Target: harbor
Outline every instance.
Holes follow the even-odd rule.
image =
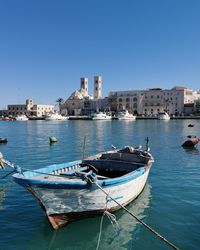
[[[158,1],[107,1],[103,0],[73,1],[11,1],[1,1],[0,86],[0,233],[0,250],[194,250],[200,250],[200,87],[199,67],[200,35],[200,1]]]
[[[199,228],[198,223],[199,195],[196,191],[199,187],[199,145],[191,149],[181,147],[182,143],[189,133],[199,135],[200,125],[198,120],[193,120],[194,127],[188,127],[188,119],[164,121],[155,120],[139,120],[135,122],[128,122],[124,121],[116,122],[74,120],[61,122],[50,121],[0,122],[0,128],[4,136],[8,137],[8,143],[0,146],[0,150],[7,159],[21,167],[35,170],[47,165],[62,163],[82,158],[84,138],[86,135],[85,152],[85,157],[103,151],[111,150],[111,144],[119,148],[124,145],[145,146],[145,138],[149,136],[149,146],[155,160],[145,188],[139,197],[128,205],[127,209],[131,211],[146,223],[151,226],[181,249],[198,249],[200,242],[198,236]],[[30,194],[12,181],[12,176],[1,179],[0,195],[1,223],[3,229],[1,243],[2,249],[10,249],[14,247],[22,249],[65,249],[66,245],[69,249],[78,248],[96,249],[100,231],[101,215],[72,222],[65,227],[55,232],[51,227],[43,212]],[[100,249],[131,249],[170,249],[166,245],[140,224],[130,217],[125,211],[120,210],[114,213],[119,227],[113,227],[109,219],[104,218],[101,237],[99,245]],[[52,134],[57,138],[57,143],[49,145],[49,138]],[[7,172],[1,171],[0,174],[3,178]],[[80,240],[77,243],[77,236]]]

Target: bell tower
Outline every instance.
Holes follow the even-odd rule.
[[[88,96],[88,78],[84,77],[80,78],[80,92],[81,92],[83,96]]]
[[[98,99],[102,98],[102,77],[100,76],[94,76],[94,99]]]

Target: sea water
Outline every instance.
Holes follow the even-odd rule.
[[[111,145],[122,147],[127,145],[138,146],[145,146],[145,137],[149,137],[149,145],[155,161],[149,175],[148,182],[140,196],[126,207],[133,213],[159,233],[181,249],[200,249],[200,145],[193,149],[185,149],[180,146],[186,139],[187,135],[195,135],[200,136],[200,120],[192,120],[194,127],[189,128],[188,124],[192,122],[188,120],[172,120],[168,121],[152,120],[120,121],[85,121],[54,121],[0,122],[0,137],[6,137],[9,142],[5,145],[0,145],[0,151],[4,154],[4,158],[24,168],[35,169],[52,164],[66,162],[80,159],[84,156],[111,149]],[[171,248],[139,223],[124,210],[120,210],[115,213],[117,224],[113,226],[108,218],[99,216],[76,221],[57,231],[53,230],[45,214],[29,192],[12,181],[12,176],[0,180],[0,250],[24,249],[33,250],[37,249],[62,250],[96,249],[98,240],[100,240],[99,249],[124,249],[145,250],[169,249]],[[59,142],[50,145],[49,141],[49,136],[55,136]],[[6,172],[0,171],[1,178],[11,170],[7,168]],[[99,226],[103,218],[102,228]],[[84,147],[84,137],[87,139]],[[98,237],[101,230],[101,238]]]

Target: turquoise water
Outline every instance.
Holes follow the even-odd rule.
[[[181,249],[200,249],[200,144],[196,149],[190,150],[180,147],[187,135],[192,134],[200,136],[200,120],[193,120],[194,127],[188,129],[189,120],[172,120],[168,121],[148,120],[138,120],[136,121],[75,121],[53,122],[39,121],[17,122],[0,122],[0,136],[8,139],[8,145],[0,145],[0,149],[5,158],[14,162],[22,167],[34,169],[55,163],[61,163],[82,158],[83,152],[83,141],[85,135],[87,140],[85,153],[88,155],[110,149],[112,144],[118,147],[129,145],[145,145],[145,137],[149,135],[151,152],[156,160],[151,170],[147,184],[143,192],[138,198],[127,207],[141,219]],[[52,250],[77,249],[96,249],[100,228],[101,217],[95,217],[76,221],[57,231],[53,230],[43,212],[32,196],[25,190],[12,181],[10,176],[0,181],[0,250],[15,249],[47,249]],[[119,228],[113,227],[107,217],[104,218],[101,238],[99,248],[104,250],[111,249],[147,249],[154,250],[171,248],[138,223],[124,211],[115,212]],[[48,140],[50,136],[56,136],[59,141],[55,144],[50,146]],[[0,177],[4,176],[6,172],[0,171]]]

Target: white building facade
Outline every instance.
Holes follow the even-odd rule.
[[[53,105],[49,105],[35,104],[34,103],[32,99],[27,99],[26,102],[26,104],[16,104],[8,105],[6,110],[0,110],[0,115],[3,116],[11,116],[15,117],[19,115],[33,116],[40,117],[41,117],[47,114],[47,113],[51,113],[54,111],[54,107]]]
[[[158,112],[165,111],[172,115],[180,114],[184,113],[184,105],[186,104],[193,103],[200,96],[197,93],[185,87],[175,87],[171,89],[164,89],[157,88],[145,90],[118,91],[110,92],[108,97],[110,106],[112,110],[118,111],[123,109],[127,109],[132,113],[142,115],[157,115]]]

